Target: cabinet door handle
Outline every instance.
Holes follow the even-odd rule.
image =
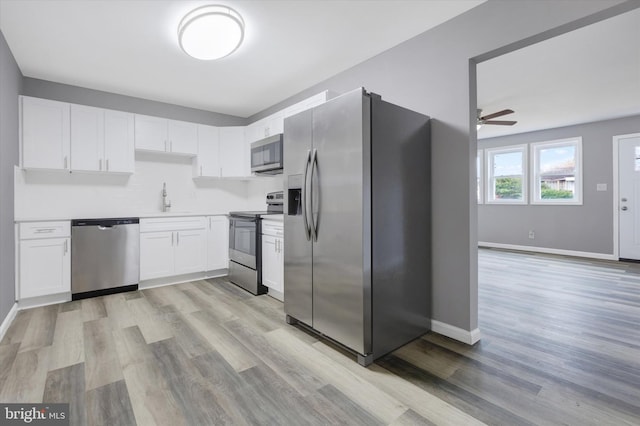
[[[172,145],[172,141],[168,142],[170,143],[170,152],[173,152]]]
[[[54,231],[56,229],[54,228],[40,228],[35,230],[35,233],[50,233]]]
[[[200,167],[200,176],[202,176],[203,175],[202,170],[202,164]]]
[[[164,150],[166,153],[167,149],[167,140],[165,140],[164,143]]]
[[[102,171],[102,159],[99,159],[99,171]]]
[[[212,220],[210,216],[209,218],[209,230],[213,229],[212,228]]]
[[[109,159],[106,159],[106,171],[109,171]]]
[[[171,238],[171,244],[173,247],[174,243],[174,234],[172,231]]]
[[[64,253],[66,254],[68,251],[68,240],[65,240],[64,243]]]
[[[68,167],[68,158],[66,155],[64,158],[64,167],[62,168],[67,169]]]
[[[180,245],[179,244],[179,232],[176,232],[176,246]]]

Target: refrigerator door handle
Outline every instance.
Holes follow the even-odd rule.
[[[311,229],[308,218],[307,199],[307,184],[308,172],[311,161],[311,151],[307,149],[307,158],[305,163],[303,185],[301,194],[302,211],[306,237],[308,241],[311,239]]]
[[[318,161],[317,158],[317,149],[314,149],[312,158],[311,163],[310,183],[311,193],[310,200],[311,198],[311,207],[309,215],[310,217],[310,224],[311,234],[314,241],[317,241],[318,232],[317,222],[313,212],[313,185],[314,171],[316,170]],[[318,209],[320,204],[319,197],[317,197],[318,202],[317,203],[316,209]]]

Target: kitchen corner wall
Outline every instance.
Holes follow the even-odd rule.
[[[583,204],[578,206],[508,205],[483,204],[478,206],[478,240],[482,242],[537,247],[600,254],[613,255],[613,136],[640,132],[640,115],[613,120],[609,120],[493,138],[489,138],[477,141],[480,149],[549,141],[574,137],[582,137],[583,179]],[[607,185],[607,191],[596,191],[596,185],[602,183]],[[535,230],[535,239],[528,239],[529,230]]]
[[[18,162],[18,96],[21,92],[23,77],[1,31],[0,32],[0,324],[5,320],[15,301],[15,256],[14,233],[14,211],[13,207],[14,189],[14,167]]]

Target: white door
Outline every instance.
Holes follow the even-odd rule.
[[[206,230],[186,230],[184,231],[176,231],[175,258],[175,274],[177,275],[189,273],[206,271]]]
[[[279,291],[277,282],[279,270],[278,263],[278,256],[276,246],[276,242],[277,238],[272,236],[262,234],[262,284],[268,287],[273,288]]]
[[[245,142],[244,131],[244,127],[219,127],[220,139],[221,177],[245,177],[250,175],[250,167],[249,144]]]
[[[70,243],[69,238],[52,238],[48,239],[25,240],[20,242],[20,295],[20,299],[61,293],[70,291]]]
[[[102,171],[106,169],[103,158],[104,154],[104,110],[97,108],[79,105],[71,105],[71,169],[82,171]]]
[[[113,172],[130,173],[134,173],[135,156],[134,149],[134,123],[133,114],[124,112],[107,110],[104,113],[104,139],[105,143],[103,171]]]
[[[169,143],[168,152],[191,155],[197,155],[198,151],[198,136],[197,125],[194,123],[185,122],[173,120],[168,120],[168,139]]]
[[[35,98],[22,97],[22,164],[24,168],[55,169],[69,169],[70,138],[70,105],[66,103]]]
[[[167,120],[162,118],[140,115],[135,115],[135,148],[140,150],[159,151],[164,152],[168,151],[167,142]]]
[[[219,132],[217,127],[204,125],[198,125],[198,148],[196,176],[216,177],[220,177],[219,146]]]
[[[209,223],[208,238],[208,246],[207,251],[208,255],[207,260],[207,270],[210,271],[222,269],[228,269],[228,262],[229,240],[228,234],[229,228],[228,219],[224,216],[208,216]]]
[[[174,251],[175,237],[174,232],[168,231],[162,231],[158,232],[140,233],[140,279],[143,280],[170,276],[174,275]]]
[[[623,259],[631,259],[640,260],[640,134],[620,138],[618,147],[619,193],[619,257]]]

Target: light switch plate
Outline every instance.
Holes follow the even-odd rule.
[[[598,183],[597,186],[597,191],[607,191],[607,184],[605,183]]]

